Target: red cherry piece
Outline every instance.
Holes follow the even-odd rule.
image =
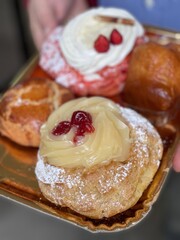
[[[123,38],[121,34],[115,29],[111,32],[110,38],[110,42],[115,45],[121,44],[123,40]]]
[[[75,111],[72,116],[71,120],[71,124],[78,125],[85,122],[86,123],[92,123],[92,118],[90,114],[84,111]]]
[[[109,49],[109,42],[107,38],[103,35],[101,35],[103,34],[99,35],[99,37],[95,40],[94,45],[95,50],[100,53],[104,53],[108,51]]]
[[[75,111],[72,115],[70,123],[69,121],[64,121],[60,122],[57,126],[56,125],[52,131],[52,133],[53,135],[58,136],[63,134],[67,134],[71,129],[73,126],[75,129],[75,134],[73,139],[74,143],[77,143],[81,138],[85,136],[85,133],[93,133],[95,130],[94,126],[92,124],[92,117],[88,112],[82,111]]]
[[[72,116],[71,120],[71,124],[76,127],[76,132],[74,138],[74,142],[76,143],[80,139],[83,137],[84,137],[85,133],[90,133],[94,132],[94,127],[92,125],[92,118],[90,114],[84,111],[75,111]]]
[[[86,132],[84,128],[81,126],[82,127],[77,127],[76,132],[74,136],[73,142],[74,141],[76,143],[83,137],[85,136],[85,132]]]
[[[94,131],[95,129],[92,124],[88,123],[86,123],[84,127],[85,131],[89,133],[95,132]]]
[[[80,124],[78,127],[77,125],[77,130],[76,135],[80,136],[84,136],[85,133],[90,133],[94,132],[94,126],[93,128],[92,124],[88,123],[84,123]]]
[[[84,123],[80,124],[78,127],[77,125],[76,133],[75,133],[73,141],[76,143],[85,136],[85,133],[93,133],[95,129],[90,123]]]
[[[64,121],[60,122],[57,126],[56,125],[52,131],[52,134],[56,136],[63,135],[61,134],[66,134],[70,131],[71,127],[71,123],[68,121]]]

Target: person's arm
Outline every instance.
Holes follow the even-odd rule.
[[[38,49],[41,47],[42,43],[52,30],[58,25],[62,25],[64,24],[70,19],[76,15],[84,11],[90,7],[88,6],[95,6],[96,2],[91,0],[89,3],[87,0],[48,0],[27,0],[25,1],[29,17],[30,28],[31,30],[33,39],[35,44]]]

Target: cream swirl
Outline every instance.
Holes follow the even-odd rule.
[[[90,167],[99,164],[108,164],[111,160],[122,162],[126,160],[128,156],[130,144],[129,129],[120,114],[119,106],[110,100],[102,97],[93,97],[89,98],[81,98],[70,101],[62,105],[61,107],[51,114],[47,121],[41,128],[41,134],[40,155],[49,163],[56,166],[65,167]],[[60,122],[70,120],[73,113],[79,110],[86,111],[91,114],[93,123],[95,130],[93,133],[86,134],[81,140],[79,144],[74,144],[73,140],[74,128],[69,133],[55,137],[52,133],[52,129]]]
[[[131,51],[133,48],[137,38],[143,35],[144,31],[142,25],[128,12],[126,10],[113,8],[96,8],[98,9],[93,9],[79,15],[69,22],[65,28],[60,39],[60,46],[68,64],[76,69],[86,77],[86,80],[90,80],[92,79],[99,78],[98,71],[107,66],[114,66],[122,62],[125,58]],[[94,43],[98,36],[103,33],[108,39],[113,29],[117,29],[121,34],[123,36],[123,40],[122,44],[116,45],[110,45],[110,49],[105,53],[98,53],[94,48]],[[109,23],[98,20],[94,17],[98,15],[117,17],[132,19],[134,20],[134,25],[132,26],[116,23]]]

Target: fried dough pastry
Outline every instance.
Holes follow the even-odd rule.
[[[135,106],[140,109],[144,109],[152,111],[168,111],[176,108],[179,103],[180,97],[180,51],[177,49],[180,49],[178,45],[163,46],[153,42],[149,42],[144,44],[137,46],[132,55],[130,62],[127,80],[126,83],[123,94],[126,102],[133,106]]]
[[[175,52],[175,54],[177,54],[180,59],[180,44],[175,43],[171,43],[167,45],[167,47]]]
[[[97,115],[92,115],[95,128],[94,134],[89,134],[82,144],[75,146],[68,142],[61,144],[61,140],[59,139],[53,141],[49,132],[51,128],[51,121],[59,117],[54,114],[49,117],[47,123],[41,129],[41,143],[35,173],[41,190],[44,196],[52,202],[63,207],[68,207],[77,213],[95,219],[108,218],[124,211],[135,205],[145,190],[151,182],[159,166],[162,155],[162,143],[158,133],[152,125],[144,118],[133,110],[113,105],[110,100],[107,100],[107,113],[103,108],[97,110],[97,106],[101,106],[104,104],[99,97],[94,103],[88,103],[91,108],[90,112],[94,108]],[[113,141],[121,132],[124,127],[124,123],[128,129],[128,134],[130,146],[128,153],[125,157],[116,155],[113,151],[116,147]],[[102,115],[106,122],[106,114],[111,119],[111,113],[116,109],[112,119],[113,124],[111,126],[111,120],[107,121],[110,135],[101,135],[102,125],[99,121]],[[105,162],[99,162],[93,166],[93,156],[98,156],[99,151],[103,149],[100,156],[104,155],[104,143],[106,149],[111,148],[111,142],[113,142],[113,147],[105,156]],[[59,151],[61,147],[63,148],[56,159],[64,166],[56,166],[57,162],[50,164],[50,158]],[[61,156],[66,153],[73,150],[75,154],[71,154],[73,160],[72,167],[68,164],[69,159]],[[119,139],[117,152],[121,149],[125,136]],[[90,167],[85,164],[90,156],[91,161],[88,163],[92,165]],[[48,137],[43,134],[47,127],[48,133]],[[123,121],[122,127],[118,127],[119,121]],[[82,160],[81,164],[77,161],[82,155]],[[86,99],[84,106],[89,110]],[[75,106],[83,106],[76,102]],[[77,155],[77,159],[74,161],[74,155]],[[103,133],[107,131],[107,127],[105,127]],[[111,135],[115,128],[115,135]],[[106,139],[110,144],[106,145]],[[45,154],[42,152],[45,146]],[[85,151],[79,151],[82,147]],[[83,154],[87,149],[87,155]],[[66,138],[63,134],[63,140]]]
[[[73,96],[70,91],[56,83],[48,79],[42,78],[33,78],[18,84],[7,91],[2,98],[0,104],[0,133],[15,142],[21,145],[26,146],[38,147],[40,140],[40,133],[39,131],[41,126],[47,119],[50,113],[63,103],[73,98]]]

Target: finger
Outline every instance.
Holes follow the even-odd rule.
[[[73,8],[75,0],[71,1],[73,0],[59,1],[55,0],[51,0],[53,2],[52,4],[54,7],[53,11],[57,20],[58,23],[61,24],[65,21],[64,20],[67,16],[71,7]]]
[[[49,34],[54,28],[56,25],[56,20],[52,13],[52,8],[48,6],[50,5],[49,0],[32,0],[29,2],[28,9],[30,26],[33,38],[34,41],[36,46],[39,49],[41,47],[42,43]]]
[[[33,39],[37,49],[39,50],[40,49],[45,38],[46,37],[43,30],[42,29],[41,25],[37,22],[39,21],[30,23],[31,30]]]
[[[173,162],[173,167],[176,172],[180,172],[180,144],[179,144],[177,149],[176,150],[175,156]]]
[[[57,23],[56,18],[53,13],[53,7],[54,7],[49,0],[35,0],[33,1],[32,2],[31,11],[33,15],[34,15],[39,26],[40,27],[42,28],[42,31],[44,31],[44,35],[46,35],[56,27]]]
[[[51,3],[51,1],[45,0],[36,0],[36,1],[38,5],[35,10],[40,24],[41,24],[44,29],[45,32],[47,32],[47,29],[53,30],[52,29],[57,26],[55,25],[57,24],[56,17],[54,15],[53,10],[54,6]]]
[[[29,20],[29,21],[31,32],[33,39],[34,42],[37,48],[39,49],[42,43],[45,36],[44,35],[43,30],[40,23],[39,22],[39,21],[36,14],[35,15],[34,6],[31,1],[28,6]]]
[[[69,21],[71,19],[77,15],[83,12],[88,9],[88,5],[87,1],[81,0],[75,0],[77,1],[73,1],[73,5],[72,3],[67,10],[67,13],[64,19],[65,19],[65,22]]]

